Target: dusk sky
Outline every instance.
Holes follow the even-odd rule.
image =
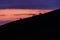
[[[21,8],[26,9],[24,8],[36,9],[56,9],[60,8],[60,0],[0,0],[0,7],[1,9],[8,8]]]
[[[60,0],[0,0],[0,25],[8,22],[13,21],[18,19],[23,18],[31,17],[33,15],[26,15],[29,14],[36,14],[43,13],[44,15],[45,12],[49,12],[53,10],[58,9],[60,8]],[[27,14],[25,15],[19,15],[21,14]],[[17,15],[17,16],[16,17],[16,15]]]

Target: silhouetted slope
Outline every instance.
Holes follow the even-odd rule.
[[[34,17],[26,18],[26,19],[21,19],[21,20],[19,20],[3,25],[0,27],[0,33],[3,33],[3,35],[2,36],[4,36],[4,37],[1,37],[1,38],[4,38],[5,37],[5,38],[8,37],[8,38],[13,39],[13,40],[16,39],[16,40],[55,40],[56,38],[59,39],[60,33],[58,37],[58,33],[60,32],[59,30],[60,30],[59,26],[60,27],[60,9],[54,11],[51,11],[52,12],[46,13],[47,14],[37,15],[32,17]],[[13,38],[14,36],[15,38]],[[5,33],[7,33],[5,34]],[[57,32],[57,33],[56,33]],[[7,36],[6,35],[7,35]],[[5,36],[6,36],[6,37]],[[10,37],[11,36],[11,37]]]

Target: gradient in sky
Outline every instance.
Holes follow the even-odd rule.
[[[52,10],[59,9],[60,7],[60,0],[0,0],[0,24],[2,24],[15,20],[21,18],[19,17],[25,18],[26,17],[30,17],[31,15],[26,16],[28,15],[22,15],[24,16],[20,15],[21,14],[32,14],[30,13],[35,14],[37,14],[43,12],[41,13],[47,12]],[[21,16],[13,16],[17,14],[18,15],[19,15]],[[26,11],[26,9],[27,9],[27,10]],[[42,11],[42,9],[43,9],[43,10]],[[45,10],[47,11],[44,11]]]
[[[21,9],[27,9],[25,8],[30,9],[56,9],[60,8],[60,0],[0,0],[0,9],[11,8],[19,8],[17,9],[21,8],[19,9],[23,8]]]

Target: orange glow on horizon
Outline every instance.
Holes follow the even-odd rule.
[[[37,10],[33,9],[0,9],[0,15],[6,15],[4,16],[0,16],[0,20],[15,20],[21,18],[25,18],[33,16],[31,15],[26,15],[14,16],[14,14],[36,14],[36,15],[40,13],[44,14],[44,13],[52,11],[53,10],[41,10],[35,9]]]

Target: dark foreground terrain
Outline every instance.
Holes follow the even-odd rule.
[[[56,10],[49,12],[48,13],[39,15],[33,16],[29,18],[19,20],[6,24],[1,26],[0,29],[0,39],[4,40],[2,39],[7,40],[60,40],[60,9]]]

